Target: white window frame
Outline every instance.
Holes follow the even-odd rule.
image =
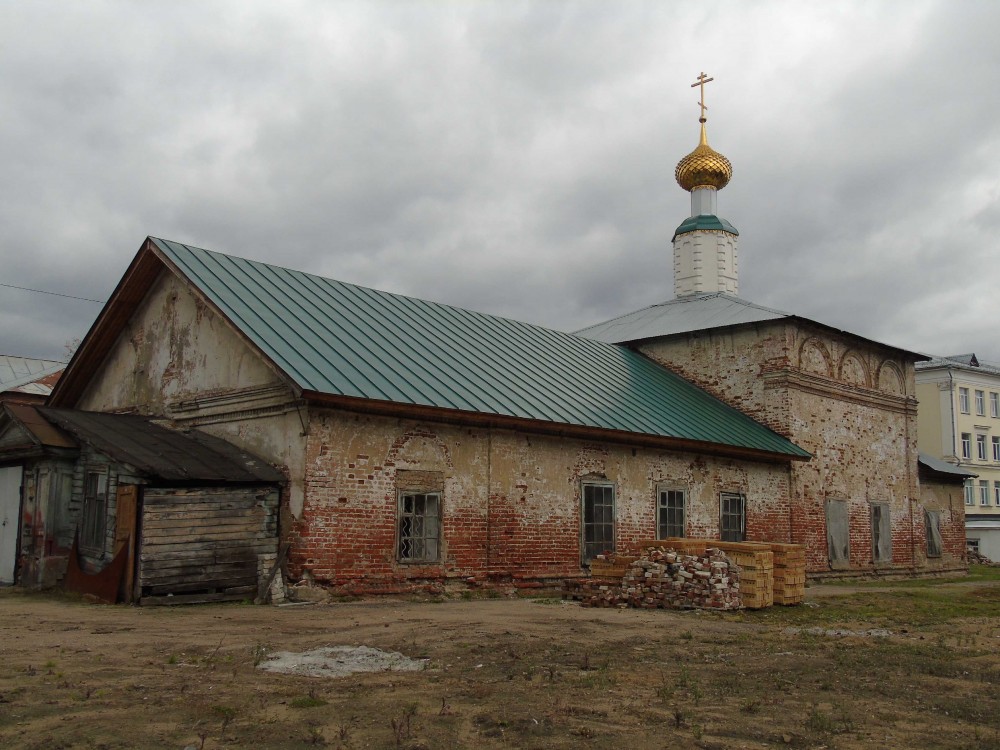
[[[977,415],[981,416],[985,416],[985,391],[977,389],[974,392],[976,412]]]
[[[989,480],[980,480],[979,485],[980,506],[989,506]]]
[[[991,413],[991,417],[996,418],[1000,418],[1000,393],[995,392],[991,392],[990,395]]]
[[[976,434],[977,456],[978,460],[985,461],[987,460],[986,435],[982,434]]]
[[[964,485],[964,493],[965,505],[970,506],[974,506],[974,487],[973,480],[970,478],[965,480]]]
[[[994,504],[998,507],[1000,507],[1000,480],[994,480]]]
[[[657,526],[656,531],[658,540],[670,537],[686,537],[687,507],[687,492],[686,488],[670,485],[657,485],[657,511],[656,516]],[[680,517],[678,530],[676,517],[678,513]],[[675,507],[679,498],[680,508]],[[679,533],[671,533],[671,531],[679,531]],[[670,520],[673,513],[673,522]]]
[[[972,437],[971,433],[961,433],[961,457],[964,459],[970,460],[972,456]]]
[[[969,414],[970,412],[969,389],[965,387],[959,387],[959,408],[962,413]]]
[[[992,436],[992,452],[993,460],[1000,462],[1000,436]]]

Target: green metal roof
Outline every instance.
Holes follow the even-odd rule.
[[[160,252],[300,388],[319,393],[449,409],[712,443],[788,456],[806,457],[810,454],[769,429],[632,350],[525,323],[367,288],[151,237]]]
[[[739,234],[735,227],[729,222],[714,215],[703,215],[693,216],[688,218],[675,230],[674,239],[681,234],[687,233],[698,230],[712,230],[723,231],[738,236]]]

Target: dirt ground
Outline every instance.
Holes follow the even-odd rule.
[[[864,586],[810,588],[806,606],[729,614],[584,608],[555,598],[424,601],[389,599],[291,606],[212,605],[144,608],[94,605],[63,596],[0,590],[0,747],[7,748],[410,748],[909,748],[1000,748],[1000,576],[985,568],[962,583],[926,582],[869,589]],[[427,661],[422,671],[388,671],[331,678],[275,673],[258,668],[275,651],[305,651],[338,646],[367,646]]]

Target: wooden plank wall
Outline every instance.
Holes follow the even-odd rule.
[[[178,602],[249,598],[256,597],[261,555],[275,555],[278,547],[278,490],[273,488],[209,488],[155,489],[146,487],[143,494],[139,580],[141,595],[140,603],[165,603],[151,600],[169,595]]]

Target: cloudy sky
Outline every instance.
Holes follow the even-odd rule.
[[[674,164],[697,144],[698,91],[689,87],[701,70],[716,78],[706,89],[710,142],[734,163],[734,180],[719,195],[719,213],[740,229],[741,296],[894,345],[933,354],[972,352],[1000,362],[1000,3],[987,0],[853,2],[279,2],[10,2],[0,4],[0,285],[0,353],[60,359],[68,341],[84,336],[101,305],[10,288],[15,285],[104,301],[148,234],[396,292],[571,330],[673,297],[670,237],[689,212],[689,197],[673,181]]]

